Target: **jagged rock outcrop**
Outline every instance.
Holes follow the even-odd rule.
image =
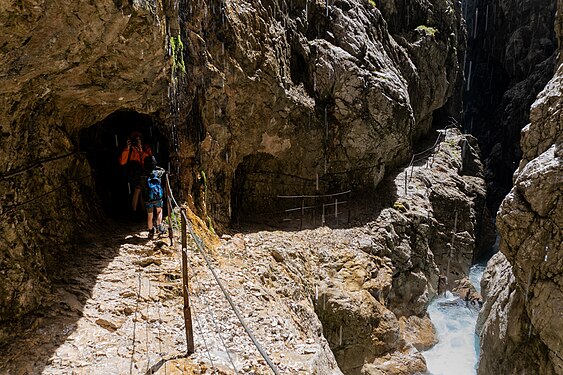
[[[532,330],[530,321],[525,311],[528,302],[525,297],[525,293],[515,279],[511,265],[502,253],[497,253],[489,262],[481,283],[486,301],[481,311],[477,325],[477,331],[481,333],[481,354],[478,373],[480,374],[524,372],[538,374],[555,374],[548,355],[549,351],[543,343]]]
[[[208,209],[213,211],[217,220],[227,222],[234,216],[275,210],[271,196],[315,193],[318,184],[321,193],[376,186],[388,168],[407,160],[413,143],[431,127],[434,112],[444,107],[453,93],[460,76],[459,56],[463,46],[459,6],[448,1],[439,1],[432,5],[417,1],[410,20],[405,4],[374,5],[368,1],[299,2],[263,4],[257,1],[228,3],[223,12],[203,17],[206,36],[205,45],[197,33],[189,32],[191,60],[201,61],[198,66],[206,79],[198,88],[201,94],[191,113],[198,120],[196,126],[201,142],[194,145],[195,149],[182,151],[187,157],[196,160],[198,168],[205,170],[214,193],[209,195]],[[460,108],[453,107],[445,113],[458,118]],[[203,12],[194,10],[193,19],[200,21]],[[261,30],[248,38],[249,29]]]
[[[512,177],[522,155],[520,148],[520,131],[529,121],[529,109],[538,94],[552,77],[556,59],[555,53],[557,46],[553,25],[557,0],[527,0],[523,1],[503,0],[466,0],[464,4],[464,16],[467,21],[468,46],[465,64],[464,111],[465,130],[478,138],[484,161],[488,186],[488,201],[491,212],[496,212],[502,200],[512,187]]]
[[[87,3],[0,0],[0,23],[4,32],[0,44],[0,102],[5,110],[0,113],[0,184],[1,210],[0,233],[4,240],[0,246],[0,322],[15,319],[37,307],[59,258],[100,213],[93,187],[107,170],[94,164],[90,152],[111,150],[107,143],[121,144],[116,133],[138,125],[146,136],[155,128],[166,137],[179,200],[192,194],[198,211],[224,225],[243,212],[271,208],[269,195],[315,192],[317,175],[321,193],[347,188],[360,189],[376,186],[388,169],[409,159],[414,142],[428,131],[436,115],[458,117],[460,109],[454,93],[460,82],[460,63],[464,42],[459,4],[448,0],[432,2],[387,2],[380,4],[359,0],[270,2],[262,1],[202,2],[195,6],[181,2],[136,0]],[[137,116],[108,120],[113,113],[145,114],[152,126],[136,122]],[[98,136],[94,128],[106,131],[106,136]],[[116,159],[108,152],[107,165]]]
[[[253,293],[248,302],[258,313],[258,322],[266,309],[283,328],[292,325],[299,326],[295,340],[309,339],[307,346],[287,343],[303,357],[305,371],[316,372],[311,364],[321,358],[335,359],[343,374],[417,374],[426,371],[425,361],[420,352],[436,344],[435,332],[426,313],[426,306],[436,293],[439,273],[446,271],[449,248],[440,238],[455,239],[451,257],[458,260],[450,265],[451,280],[467,274],[475,248],[475,229],[485,205],[485,184],[482,177],[465,175],[461,172],[479,160],[475,139],[469,136],[466,151],[462,152],[466,138],[452,128],[436,149],[424,156],[408,173],[406,192],[403,170],[395,177],[385,179],[383,189],[396,192],[396,196],[387,197],[375,218],[347,229],[320,228],[293,232],[264,231],[227,237],[222,247],[217,250],[223,278],[228,279],[234,291],[240,289],[237,283]],[[361,205],[363,211],[373,213],[378,206],[373,199]],[[267,337],[268,325],[256,327],[262,337]],[[459,212],[459,225],[454,230],[455,210]],[[451,213],[447,220],[440,216],[448,209]],[[328,374],[335,370],[330,367],[323,367]],[[327,343],[332,353],[326,357]],[[438,194],[442,199],[432,199]]]
[[[501,239],[501,250],[506,260],[501,255],[488,265],[489,273],[496,275],[487,287],[487,299],[482,317],[480,374],[509,373],[563,374],[563,336],[560,328],[563,324],[561,309],[563,302],[562,266],[563,262],[562,246],[563,242],[563,119],[561,114],[563,107],[563,60],[560,54],[556,74],[540,94],[531,109],[530,122],[523,130],[521,144],[523,156],[514,178],[514,186],[503,202],[497,216],[497,225]],[[563,16],[563,2],[559,1],[556,29],[561,39]]]

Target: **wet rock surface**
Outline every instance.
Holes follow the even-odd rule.
[[[560,56],[556,74],[539,95],[531,109],[530,122],[523,131],[521,144],[523,156],[514,178],[514,186],[502,204],[497,217],[497,225],[501,239],[501,250],[505,258],[499,257],[488,265],[489,271],[494,277],[488,289],[484,313],[480,319],[483,324],[481,347],[480,375],[499,371],[512,372],[532,372],[540,374],[563,374],[561,327],[562,323],[563,288],[561,284],[563,227],[562,204],[563,183],[562,122],[561,117],[563,64]],[[556,26],[559,39],[561,34],[561,11]],[[557,9],[563,9],[560,1]],[[498,355],[503,353],[501,362]]]
[[[263,4],[257,1],[228,4],[221,24],[218,14],[205,23],[206,30],[221,30],[211,35],[205,46],[210,53],[201,64],[207,80],[203,86],[207,101],[197,109],[201,115],[198,133],[202,141],[183,153],[194,153],[209,177],[209,185],[215,188],[209,199],[217,212],[216,219],[225,223],[241,215],[280,209],[269,198],[278,195],[331,193],[341,190],[375,187],[388,169],[406,161],[415,142],[430,129],[435,111],[442,109],[453,95],[461,70],[458,59],[463,48],[458,6],[444,0],[433,3],[415,1],[412,9],[398,2],[391,11],[362,1],[296,2],[285,4]],[[189,38],[196,51],[203,47],[198,35],[191,33]],[[458,119],[460,108],[452,105],[444,112]],[[248,29],[260,28],[262,32],[248,37]],[[406,14],[415,9],[418,15],[409,20]],[[202,11],[194,11],[195,19],[202,19]],[[394,22],[402,25],[394,30]]]
[[[512,177],[522,156],[520,145],[520,132],[529,121],[530,107],[551,78],[556,67],[557,41],[553,26],[557,4],[557,0],[529,0],[521,1],[499,0],[490,1],[480,0],[469,0],[464,2],[463,14],[466,21],[468,33],[468,47],[465,65],[464,116],[465,131],[475,135],[479,140],[485,166],[488,186],[488,199],[490,211],[496,212],[501,202],[512,187]]]
[[[474,231],[477,215],[471,200],[483,201],[484,181],[476,177],[459,175],[463,165],[462,149],[466,139],[455,129],[449,129],[420,163],[389,178],[382,187],[396,192],[382,201],[377,194],[353,206],[354,218],[360,222],[344,227],[323,227],[305,230],[251,231],[223,236],[219,246],[210,252],[213,266],[246,322],[283,374],[414,374],[425,371],[426,365],[420,352],[436,343],[435,332],[426,313],[426,305],[435,294],[440,270],[447,269],[443,252],[449,252],[435,238],[455,236],[452,256],[461,261],[450,264],[450,281],[466,276],[472,256],[469,243],[475,248]],[[3,361],[0,370],[10,374],[26,369],[33,373],[130,373],[142,373],[152,369],[160,373],[186,371],[201,372],[214,367],[221,373],[233,373],[230,356],[239,373],[260,374],[269,371],[227,303],[200,253],[192,243],[189,248],[190,285],[196,352],[186,360],[182,305],[179,251],[161,240],[147,241],[147,234],[133,227],[123,231],[109,232],[83,246],[79,255],[66,258],[51,294],[44,296],[49,306],[0,351]],[[439,224],[434,215],[445,210],[437,202],[450,202],[465,196],[466,203],[453,205],[451,209],[460,209],[455,232],[453,220]],[[476,157],[475,150],[467,149],[467,161]],[[444,199],[430,200],[435,188]],[[406,193],[404,171],[408,172]],[[464,241],[457,240],[460,232]]]

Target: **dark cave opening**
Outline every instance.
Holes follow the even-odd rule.
[[[290,230],[312,229],[323,225],[334,227],[346,226],[350,223],[351,190],[343,189],[339,184],[333,184],[330,176],[322,175],[315,179],[306,178],[290,172],[295,169],[286,162],[268,153],[259,152],[244,157],[242,162],[237,166],[233,179],[231,193],[231,225],[244,230],[254,230],[258,228],[264,228]]]
[[[130,167],[120,165],[119,160],[121,153],[127,146],[127,141],[133,132],[141,133],[143,143],[149,146],[159,166],[168,169],[169,159],[169,153],[168,140],[161,130],[161,124],[157,123],[152,116],[129,110],[120,110],[111,114],[103,120],[81,131],[80,136],[80,149],[85,153],[93,173],[95,184],[95,190],[106,214],[115,219],[126,219],[133,218],[131,205],[133,189],[128,174]],[[141,204],[137,209],[139,219],[143,218],[144,208]]]
[[[280,196],[292,196],[307,193],[313,194],[314,182],[296,175],[291,174],[287,172],[288,168],[283,161],[267,153],[256,153],[245,157],[235,171],[231,193],[231,223],[237,225],[244,223],[260,223],[275,227],[287,226],[290,210],[301,204],[291,199],[280,198]]]
[[[233,221],[243,220],[253,215],[258,215],[264,212],[272,212],[276,209],[272,197],[276,194],[280,194],[280,191],[274,191],[275,186],[280,187],[284,186],[279,169],[279,161],[271,155],[263,153],[254,154],[246,156],[236,169],[233,181],[233,186],[231,192],[231,199],[232,215]]]

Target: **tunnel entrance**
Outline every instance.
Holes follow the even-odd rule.
[[[149,146],[156,159],[158,165],[168,170],[169,158],[168,140],[161,131],[159,126],[150,115],[142,114],[135,111],[121,110],[111,114],[105,119],[80,132],[80,148],[85,154],[93,172],[96,192],[107,215],[116,219],[135,219],[142,220],[144,216],[144,205],[139,205],[137,214],[133,216],[131,205],[134,188],[128,178],[129,167],[120,165],[119,160],[121,153],[127,146],[127,141],[133,132],[141,133],[143,143]]]
[[[280,187],[284,186],[283,176],[279,161],[270,154],[262,153],[246,156],[236,169],[233,181],[233,187],[231,193],[231,200],[233,221],[237,222],[241,220],[248,221],[252,216],[276,211],[274,195],[282,193]]]
[[[343,217],[345,212],[349,217],[349,208],[342,206],[349,197],[341,193],[331,194],[324,194],[332,189],[326,178],[310,179],[288,172],[297,168],[288,162],[266,153],[257,153],[245,156],[235,171],[231,193],[231,224],[239,228],[249,229],[266,228],[289,230],[294,230],[306,228],[314,228],[320,225],[337,225],[346,221]],[[340,200],[340,206],[335,205],[335,200]],[[337,191],[334,187],[331,191]],[[340,216],[334,213],[339,212]]]

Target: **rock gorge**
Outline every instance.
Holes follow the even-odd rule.
[[[387,169],[409,160],[414,142],[429,131],[436,111],[441,119],[460,116],[459,100],[448,101],[461,81],[460,61],[464,42],[459,4],[443,0],[431,6],[422,1],[404,8],[399,4],[380,8],[369,2],[201,2],[197,4],[149,1],[106,1],[90,4],[2,1],[1,23],[6,32],[2,44],[2,168],[2,268],[8,282],[2,283],[0,320],[13,319],[37,307],[50,270],[80,231],[100,214],[93,195],[95,183],[110,173],[113,141],[124,146],[123,128],[141,127],[146,134],[154,128],[168,144],[172,171],[183,196],[193,195],[202,216],[207,214],[220,225],[229,224],[231,217],[251,211],[272,209],[268,196],[279,194],[314,193],[317,175],[322,193],[352,188],[358,190],[375,187]],[[204,172],[208,196],[203,210],[196,176]]]
[[[0,130],[0,237],[0,346],[19,330],[33,327],[30,319],[41,307],[52,283],[65,272],[59,263],[81,249],[91,231],[104,231],[99,223],[127,214],[120,201],[127,193],[116,165],[117,153],[131,130],[138,129],[150,140],[160,162],[170,171],[173,188],[210,227],[220,232],[261,215],[288,208],[275,196],[353,192],[351,224],[343,228],[268,234],[261,232],[229,237],[218,250],[217,257],[234,253],[254,267],[252,282],[275,298],[276,313],[294,329],[300,346],[310,346],[294,367],[278,358],[290,374],[304,367],[319,374],[412,374],[427,370],[420,352],[436,341],[425,309],[437,291],[439,274],[449,273],[451,283],[464,277],[473,261],[490,248],[492,235],[484,176],[489,184],[489,206],[494,209],[508,188],[513,163],[518,161],[517,134],[527,120],[527,109],[542,88],[522,137],[522,157],[513,188],[498,213],[502,253],[490,263],[485,286],[487,301],[481,318],[482,352],[479,373],[561,373],[561,221],[561,59],[555,59],[556,39],[560,40],[562,1],[558,2],[557,34],[552,32],[555,1],[497,1],[488,8],[484,1],[426,0],[233,1],[105,0],[92,3],[0,0],[0,23],[6,32],[0,39]],[[488,9],[490,21],[479,23],[476,9]],[[479,146],[484,150],[485,170],[480,160]],[[560,69],[545,89],[556,64]],[[272,306],[268,299],[259,306],[266,310]],[[463,129],[477,137],[458,133],[463,120]],[[466,56],[466,17],[469,48]]]
[[[555,0],[535,1],[492,1],[470,0],[465,2],[464,15],[467,21],[468,46],[465,64],[464,109],[464,129],[478,138],[486,170],[489,208],[494,214],[498,209],[500,203],[512,187],[512,177],[522,156],[519,144],[520,132],[529,121],[530,108],[537,95],[552,77],[555,67],[557,51],[557,43],[553,26],[557,4]]]
[[[561,207],[563,190],[562,116],[562,97],[563,61],[561,56],[563,15],[563,3],[559,1],[555,28],[559,45],[555,74],[537,97],[531,108],[529,122],[523,130],[521,140],[522,158],[514,177],[514,185],[500,207],[497,217],[497,226],[501,240],[500,247],[501,252],[495,256],[488,266],[483,284],[486,296],[486,302],[480,318],[481,354],[479,374],[512,373],[563,374],[563,364],[561,346],[563,335],[561,330],[563,301],[562,292],[562,236],[563,220]]]

